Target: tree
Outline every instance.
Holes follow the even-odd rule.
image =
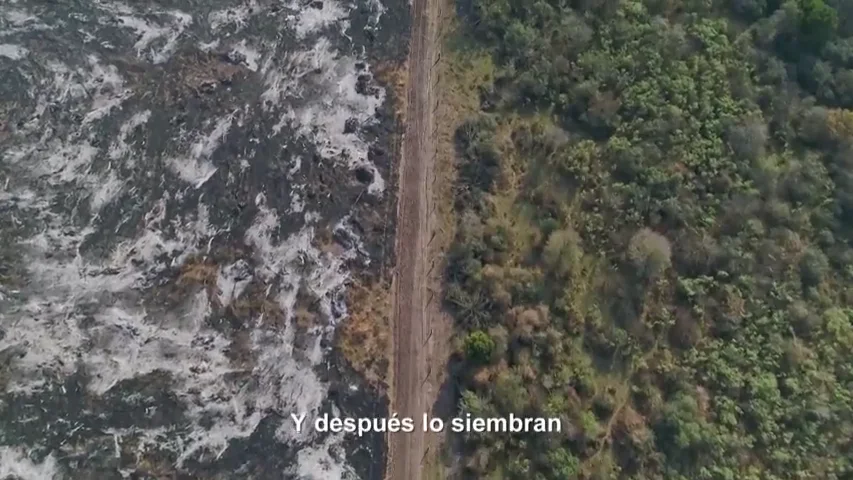
[[[500,171],[500,160],[499,155],[493,144],[496,125],[494,119],[486,115],[480,115],[465,122],[457,129],[455,137],[457,149],[460,153],[461,158],[465,160],[460,166],[460,176],[465,179],[465,183],[482,191],[490,190]]]
[[[583,255],[581,244],[581,240],[578,234],[570,228],[554,231],[549,237],[543,252],[543,259],[545,263],[557,276],[561,277],[566,275],[579,265]]]
[[[821,283],[827,274],[830,268],[829,262],[825,254],[817,248],[809,247],[803,255],[799,263],[800,271],[800,275],[804,286],[809,287],[816,286]]]
[[[549,452],[547,456],[547,462],[551,472],[551,478],[560,480],[576,478],[580,470],[580,463],[578,458],[564,448],[558,448]]]
[[[839,22],[837,13],[835,9],[828,5],[822,0],[799,0],[799,6],[801,13],[801,30],[807,44],[815,50],[819,49],[827,42],[832,39]]]
[[[803,141],[815,144],[819,144],[828,140],[833,136],[837,135],[830,119],[830,111],[824,107],[817,106],[806,109],[802,114],[798,134]],[[845,125],[845,121],[838,124]],[[837,120],[832,120],[832,122],[837,122]]]
[[[505,415],[512,413],[519,415],[523,414],[530,401],[530,394],[520,373],[514,369],[500,371],[494,383],[493,398],[501,414]]]
[[[487,333],[483,331],[478,330],[469,333],[465,340],[465,346],[466,358],[473,363],[478,364],[488,363],[495,348],[495,343]]]
[[[743,121],[731,127],[728,132],[727,139],[729,146],[736,157],[751,161],[755,160],[764,155],[765,147],[768,136],[767,126],[761,118],[751,118]]]
[[[768,8],[766,0],[732,0],[732,9],[747,20],[754,21],[762,17],[766,14]]]
[[[636,233],[630,240],[627,252],[628,258],[642,277],[651,280],[658,278],[671,264],[671,247],[669,241],[663,236],[647,228],[643,228]]]
[[[467,390],[462,393],[461,402],[461,407],[463,411],[469,413],[473,416],[487,418],[496,416],[497,414],[493,405],[489,402],[474,392],[469,390]]]
[[[842,109],[833,109],[827,111],[824,125],[833,139],[842,142],[848,142],[853,140],[853,111]]]
[[[853,107],[853,70],[847,69],[842,69],[836,72],[833,81],[833,86],[835,93],[835,97],[837,105],[848,108]]]

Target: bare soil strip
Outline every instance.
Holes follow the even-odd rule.
[[[393,338],[393,388],[391,392],[392,411],[398,413],[400,417],[413,417],[417,426],[414,432],[389,434],[389,453],[388,478],[392,480],[421,480],[425,450],[425,435],[421,427],[421,417],[430,409],[426,379],[428,374],[427,343],[430,329],[427,308],[429,277],[428,244],[431,232],[430,223],[431,175],[434,161],[432,72],[435,61],[438,0],[413,0],[412,8],[413,22],[409,54],[405,129],[403,136],[399,175],[398,209],[397,213],[396,268],[394,277]]]

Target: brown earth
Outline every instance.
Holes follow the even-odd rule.
[[[387,477],[392,480],[421,480],[426,452],[427,436],[421,429],[421,418],[429,409],[435,394],[430,379],[429,352],[431,308],[428,311],[430,279],[434,269],[430,260],[432,179],[435,156],[435,148],[433,136],[434,98],[432,89],[434,80],[433,71],[437,57],[437,30],[440,7],[439,0],[413,0],[411,41],[409,51],[407,88],[405,104],[405,122],[399,171],[399,185],[397,215],[396,265],[393,282],[393,387],[390,394],[392,411],[403,417],[415,418],[415,432],[390,434]]]

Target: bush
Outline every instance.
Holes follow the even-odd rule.
[[[809,287],[816,286],[821,283],[826,276],[830,268],[829,262],[825,254],[817,248],[809,247],[800,260],[800,275],[804,286]]]
[[[548,453],[547,462],[552,472],[553,478],[566,479],[575,478],[578,474],[580,470],[580,460],[564,448],[558,448]]]
[[[669,241],[663,236],[647,228],[644,228],[637,232],[630,240],[627,253],[628,257],[640,275],[649,280],[657,279],[671,264],[671,247]]]
[[[751,161],[755,160],[764,155],[765,147],[768,136],[767,128],[763,120],[757,119],[748,119],[730,128],[727,137],[728,144],[736,157]]]
[[[580,238],[576,232],[569,228],[555,231],[550,235],[543,251],[543,259],[546,265],[553,271],[555,275],[562,277],[571,272],[579,264],[583,254],[580,243]]]
[[[766,14],[768,6],[766,0],[732,0],[732,9],[747,20],[754,21],[762,17]]]
[[[495,342],[486,332],[477,330],[468,334],[465,340],[465,348],[466,358],[471,362],[477,364],[483,364],[488,363],[495,348]]]
[[[836,10],[829,6],[822,0],[800,0],[799,5],[801,13],[801,30],[807,44],[816,50],[820,49],[825,43],[832,39],[838,26],[838,16]]]
[[[500,172],[500,160],[499,155],[494,145],[494,136],[496,124],[492,116],[482,115],[467,121],[456,130],[456,145],[462,159],[464,160],[459,167],[459,174],[466,184],[483,191],[490,191]]]

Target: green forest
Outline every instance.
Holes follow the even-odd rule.
[[[573,479],[853,479],[853,0],[466,0],[457,5],[461,25],[450,44],[453,57],[487,66],[478,86],[480,110],[456,129],[458,181],[455,186],[456,237],[448,255],[445,301],[457,324],[459,411],[487,417],[514,415],[562,417],[561,434],[466,434],[462,441],[465,478],[542,480]]]

